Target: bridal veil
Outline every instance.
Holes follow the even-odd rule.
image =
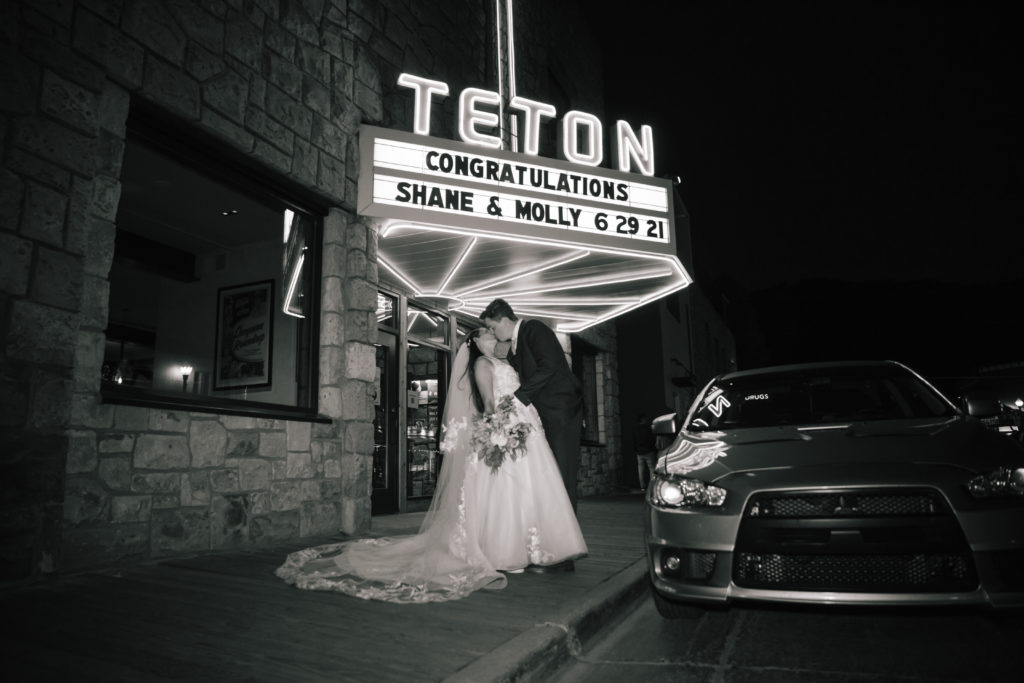
[[[338,591],[361,598],[404,603],[420,603],[459,599],[481,588],[500,589],[506,585],[506,577],[493,567],[481,550],[479,540],[482,503],[478,487],[474,486],[478,468],[486,466],[475,457],[470,444],[470,425],[473,414],[471,378],[468,372],[469,348],[464,342],[456,356],[446,397],[442,421],[442,462],[433,499],[417,534],[399,537],[362,539],[309,548],[291,554],[275,574],[302,589]]]

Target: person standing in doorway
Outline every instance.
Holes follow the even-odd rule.
[[[560,343],[552,329],[539,320],[520,320],[506,301],[500,298],[491,302],[480,315],[481,320],[495,335],[498,340],[511,342],[507,358],[520,377],[520,387],[513,393],[523,404],[535,406],[540,416],[545,433],[559,467],[563,481],[575,512],[577,508],[577,483],[582,425],[582,385],[571,371]]]
[[[656,464],[658,450],[650,419],[646,413],[640,413],[637,417],[637,421],[634,427],[634,449],[637,458],[638,476],[639,485],[641,490],[646,490],[647,485],[652,477]]]

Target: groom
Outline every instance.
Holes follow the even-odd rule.
[[[479,317],[499,341],[512,341],[507,358],[520,377],[520,386],[514,395],[525,405],[533,404],[539,413],[546,436],[558,465],[574,511],[577,507],[577,476],[579,463],[582,422],[582,395],[580,383],[570,369],[561,346],[553,331],[539,320],[519,320],[507,302],[500,298],[491,302]]]

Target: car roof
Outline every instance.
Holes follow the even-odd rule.
[[[723,374],[717,377],[719,381],[763,375],[792,372],[815,371],[830,369],[872,368],[885,367],[897,367],[907,370],[911,370],[901,363],[889,360],[853,360],[847,361],[818,362],[770,366],[732,372]]]

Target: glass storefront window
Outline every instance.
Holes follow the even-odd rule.
[[[398,312],[398,302],[397,297],[378,290],[377,297],[377,304],[376,317],[378,325],[392,328],[396,327],[396,316]]]
[[[425,346],[410,342],[407,349],[406,414],[406,498],[431,497],[434,492],[441,463],[441,457],[439,448],[441,408],[443,397],[441,392],[447,376],[448,351]]]
[[[449,319],[447,315],[429,311],[410,302],[407,313],[407,333],[410,338],[415,337],[436,344],[448,344],[448,336]]]
[[[455,346],[456,350],[463,344],[466,338],[471,331],[477,327],[473,326],[462,321],[459,321],[456,327],[456,342]]]
[[[601,385],[601,378],[598,371],[598,349],[574,337],[572,337],[572,368],[574,373],[581,382],[583,397],[583,426],[581,439],[584,443],[597,444],[601,442],[601,436],[598,406],[598,402],[604,394]]]
[[[202,157],[185,142],[180,150],[149,134],[147,125],[130,120],[122,168],[122,192],[117,214],[114,258],[109,276],[109,318],[102,376],[104,395],[111,400],[232,406],[257,404],[314,410],[316,390],[316,334],[320,221],[317,216],[210,157]]]

